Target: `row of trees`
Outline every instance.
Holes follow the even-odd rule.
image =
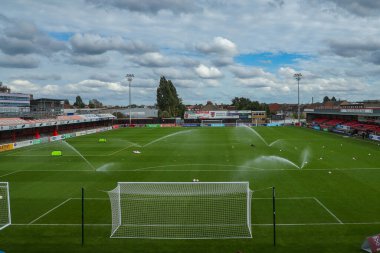
[[[333,96],[331,99],[327,96],[326,95],[323,99],[323,103],[329,102],[330,101],[335,102],[338,100]]]
[[[167,80],[164,76],[162,76],[157,90],[157,106],[159,109],[159,117],[182,117],[186,108],[181,99],[178,95],[177,91],[171,80]],[[232,101],[232,106],[235,106],[237,110],[258,110],[265,111],[269,114],[269,108],[267,104],[256,101],[252,101],[248,98],[240,97],[235,97]]]
[[[91,99],[90,101],[89,99],[88,107],[91,108],[99,108],[103,107],[103,105],[99,100],[95,99]],[[77,96],[75,101],[72,105],[78,108],[85,108],[86,106],[86,105],[83,101],[81,97],[82,96]],[[66,106],[70,106],[69,100],[66,99],[64,102],[64,103]]]
[[[237,110],[245,110],[262,111],[266,111],[268,115],[269,113],[269,109],[268,105],[264,103],[260,103],[257,101],[252,101],[248,98],[240,97],[234,97],[236,98],[232,99],[232,106],[235,106]]]

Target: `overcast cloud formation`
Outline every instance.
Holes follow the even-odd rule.
[[[3,0],[0,9],[0,80],[16,92],[33,93],[35,97],[45,97],[69,99],[72,103],[78,94],[87,102],[94,98],[108,105],[128,105],[128,83],[124,76],[131,72],[136,76],[132,83],[132,103],[150,105],[155,104],[157,86],[162,75],[172,80],[185,104],[204,103],[209,100],[218,103],[230,103],[234,97],[246,97],[268,103],[274,102],[297,103],[297,84],[293,77],[295,73],[302,72],[301,89],[301,102],[321,101],[325,95],[355,101],[380,98],[380,2],[372,0],[238,0],[231,1],[217,0],[103,0],[51,1]]]

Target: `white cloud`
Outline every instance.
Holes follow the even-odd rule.
[[[261,68],[254,67],[240,66],[234,65],[236,66],[232,66],[229,68],[232,73],[237,77],[242,79],[246,78],[261,77],[268,77],[266,78],[272,77],[272,74],[268,72],[266,72]]]
[[[236,55],[238,52],[236,44],[229,40],[225,38],[221,37],[215,37],[211,43],[204,43],[197,46],[195,48],[204,53],[215,53],[223,55]]]
[[[246,87],[253,88],[271,88],[276,86],[276,82],[275,82],[272,80],[266,78],[260,77],[256,77],[258,78],[249,78],[243,79],[239,78],[237,79],[239,83]]]
[[[218,68],[214,67],[208,67],[202,64],[199,65],[199,66],[195,68],[195,72],[199,75],[199,77],[206,79],[214,79],[223,77],[223,75],[221,71]]]
[[[132,60],[134,60],[134,62],[142,66],[147,67],[166,67],[170,65],[170,63],[168,59],[163,55],[161,53],[155,52],[150,52],[142,55],[133,57]]]
[[[40,88],[40,86],[27,80],[21,80],[18,79],[14,80],[9,83],[8,84],[12,91],[12,92],[29,93],[37,92]]]
[[[124,92],[129,91],[124,77],[126,73],[134,73],[136,77],[132,84],[136,103],[155,104],[155,91],[161,74],[171,79],[176,86],[180,96],[191,101],[203,102],[209,99],[221,103],[228,103],[235,95],[241,95],[264,102],[274,101],[291,103],[296,101],[297,83],[292,76],[300,71],[304,76],[300,84],[302,100],[309,101],[314,97],[333,96],[355,100],[380,98],[380,64],[379,31],[380,12],[376,12],[379,5],[370,0],[356,1],[352,0],[296,1],[265,0],[213,1],[180,1],[170,0],[147,5],[148,1],[88,0],[71,2],[63,1],[59,2],[31,1],[26,5],[19,1],[4,1],[1,7],[4,14],[0,15],[0,65],[3,69],[1,77],[5,84],[13,83],[15,90],[23,92],[41,92],[42,88],[51,93],[59,93],[61,97],[73,100],[78,93],[109,103],[128,104]],[[255,59],[238,65],[239,54],[260,56],[261,54],[308,55],[293,61],[285,58]],[[202,88],[202,92],[191,91],[193,87]]]
[[[127,92],[129,88],[124,86],[120,83],[114,82],[105,82],[97,80],[82,80],[81,82],[68,84],[67,87],[71,92],[94,92],[99,93],[111,91],[120,92]]]

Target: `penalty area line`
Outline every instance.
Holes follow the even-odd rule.
[[[18,171],[14,171],[6,174],[0,175],[0,179],[2,177],[6,177],[6,176],[14,174],[23,171],[21,170],[16,170]]]
[[[320,201],[315,197],[313,199],[322,207],[335,219],[341,224],[345,224],[330,210]]]
[[[123,151],[131,147],[136,146],[135,144],[132,144],[128,146],[119,150],[113,152],[109,154],[107,154],[107,156],[111,156]]]
[[[31,221],[28,225],[30,225],[34,223],[36,221],[40,219],[56,209],[63,205],[69,201],[73,199],[71,198],[69,198],[67,199],[61,203],[49,210],[37,218]]]

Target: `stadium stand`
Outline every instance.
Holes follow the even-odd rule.
[[[88,115],[84,114],[85,115],[58,116],[57,118],[41,119],[4,118],[0,118],[0,143],[9,143],[19,141],[43,138],[44,137],[55,136],[59,134],[71,133],[78,131],[94,129],[100,127],[105,127],[112,126],[113,121],[116,117],[111,114],[92,114]]]

